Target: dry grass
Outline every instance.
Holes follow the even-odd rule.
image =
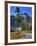
[[[24,35],[25,36],[27,34],[31,34],[32,32],[27,31],[24,31],[20,32],[10,32],[10,39],[19,39]]]
[[[10,35],[10,39],[18,39],[22,37],[23,33],[21,32],[11,32]]]

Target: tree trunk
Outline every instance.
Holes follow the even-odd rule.
[[[26,32],[27,30],[27,20],[26,22]]]
[[[18,25],[17,27],[17,33],[18,31]]]
[[[18,31],[18,23],[17,25],[17,33]]]

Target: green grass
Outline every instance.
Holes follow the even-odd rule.
[[[28,30],[21,30],[21,32],[30,33],[32,33],[32,31]]]

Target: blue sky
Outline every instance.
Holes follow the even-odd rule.
[[[32,16],[32,7],[21,7],[23,6],[19,7],[20,9],[20,15],[22,12],[22,14],[26,13],[30,16]],[[16,15],[16,11],[15,13],[16,9],[16,6],[10,6],[10,15]]]

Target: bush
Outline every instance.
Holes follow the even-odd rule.
[[[22,29],[23,30],[25,30],[25,26],[23,24]]]

